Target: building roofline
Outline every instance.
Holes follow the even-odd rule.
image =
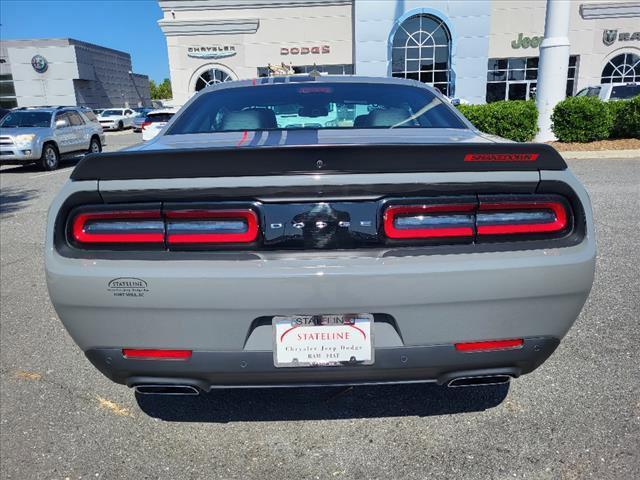
[[[54,46],[60,46],[59,43],[71,46],[83,46],[108,51],[131,58],[130,54],[126,52],[88,42],[67,37],[62,37],[60,38],[39,38],[2,40],[3,47],[7,47],[30,46],[27,44],[37,42],[41,44],[39,46],[45,47],[47,45],[41,45],[44,43],[50,42]]]

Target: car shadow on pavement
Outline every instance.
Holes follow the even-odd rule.
[[[25,207],[27,202],[37,194],[37,190],[31,189],[20,189],[13,187],[8,187],[0,189],[0,216],[3,217],[19,210]]]
[[[413,416],[429,416],[481,411],[498,406],[508,394],[509,384],[479,387],[448,388],[430,384],[406,384],[400,385],[337,387],[246,389],[214,390],[210,393],[197,396],[169,396],[136,394],[136,399],[142,411],[152,417],[174,422],[212,422],[216,423],[278,421],[349,419],[366,418]]]

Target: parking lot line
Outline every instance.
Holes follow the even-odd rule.
[[[31,179],[47,176],[56,174],[67,171],[68,170],[73,168],[75,167],[67,167],[65,168],[60,169],[53,171],[47,172],[32,176],[28,177]]]

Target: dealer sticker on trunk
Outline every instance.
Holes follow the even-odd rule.
[[[302,367],[325,366],[358,365],[369,365],[374,363],[374,353],[372,333],[373,315],[369,314],[345,314],[341,315],[317,315],[277,316],[273,318],[274,344],[274,366],[279,367]]]

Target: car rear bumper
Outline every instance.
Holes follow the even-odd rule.
[[[205,392],[215,388],[250,387],[306,386],[346,384],[364,384],[422,382],[433,382],[444,385],[457,378],[476,377],[503,375],[516,378],[535,369],[551,355],[559,343],[558,339],[548,337],[526,338],[522,348],[488,352],[457,352],[453,345],[433,345],[413,347],[377,348],[375,354],[376,359],[374,365],[300,368],[276,368],[273,363],[273,353],[269,351],[240,351],[222,352],[196,351],[190,359],[185,361],[126,359],[120,349],[91,349],[85,353],[90,361],[104,374],[113,381],[132,387],[143,385],[189,385]]]

